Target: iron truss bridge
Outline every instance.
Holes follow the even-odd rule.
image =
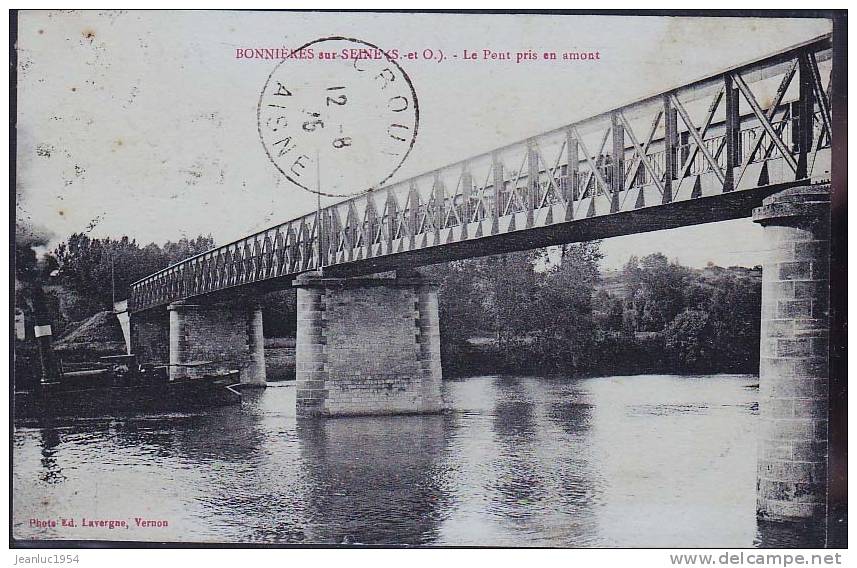
[[[330,276],[349,276],[471,257],[749,216],[761,198],[790,185],[830,179],[831,114],[830,101],[831,42],[828,35],[761,59],[499,149],[373,191],[286,222],[177,263],[132,284],[129,308],[138,311],[193,297],[273,290],[288,285],[297,274],[321,268]]]

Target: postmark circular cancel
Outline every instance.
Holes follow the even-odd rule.
[[[365,41],[343,37],[327,37],[312,41],[293,51],[293,56],[280,61],[271,72],[261,92],[257,108],[258,132],[266,154],[275,167],[291,182],[308,191],[331,197],[352,197],[380,187],[392,177],[404,162],[414,145],[419,127],[419,107],[416,93],[409,77],[397,62],[381,49]]]

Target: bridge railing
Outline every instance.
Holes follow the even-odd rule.
[[[378,257],[579,219],[825,175],[828,170],[831,118],[829,98],[830,38],[826,36],[755,62],[732,69],[531,138],[358,196],[297,218],[188,259],[133,283],[129,309],[137,311],[183,299],[275,278],[287,278],[323,266],[346,264]]]

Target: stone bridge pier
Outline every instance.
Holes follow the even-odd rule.
[[[767,251],[763,266],[759,407],[761,416],[757,484],[757,510],[760,518],[771,520],[821,519],[825,516],[828,484],[829,324],[830,185],[815,185],[790,188],[765,199],[761,207],[754,210],[753,219],[764,227]]]
[[[133,315],[131,322],[132,351],[138,355],[139,363],[169,364],[170,380],[195,377],[212,372],[239,369],[241,383],[250,386],[266,386],[262,308],[251,302],[239,301],[228,303],[208,303],[189,301],[171,303],[166,310],[153,309]]]
[[[293,283],[297,288],[297,329],[296,352],[297,412],[299,416],[331,416],[427,413],[441,411],[441,370],[437,291],[434,286],[414,273],[398,272],[396,276],[340,279],[323,277],[317,273],[304,273]]]

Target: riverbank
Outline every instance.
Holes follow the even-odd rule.
[[[672,357],[665,347],[666,338],[662,332],[642,332],[634,334],[622,334],[602,335],[590,345],[585,356],[575,357],[550,357],[546,362],[545,353],[550,354],[562,349],[560,342],[541,342],[532,338],[527,341],[507,341],[502,344],[494,337],[475,337],[452,344],[442,342],[442,358],[444,378],[458,378],[487,374],[561,375],[579,377],[591,377],[612,375],[667,374],[706,374],[727,373],[758,374],[758,363],[736,360],[700,361],[694,365],[689,365]]]

